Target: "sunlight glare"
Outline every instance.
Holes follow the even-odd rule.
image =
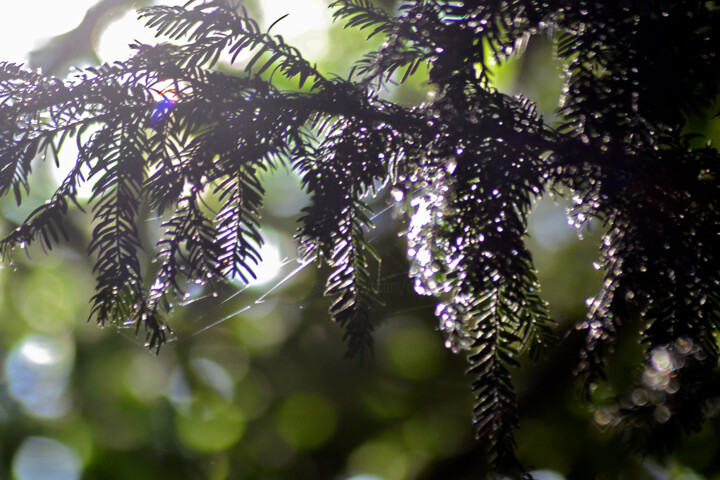
[[[103,62],[113,62],[127,59],[135,52],[129,47],[136,42],[152,45],[169,41],[165,38],[156,38],[155,30],[145,27],[146,20],[138,19],[136,8],[118,10],[110,19],[102,32],[96,40],[94,47],[97,56]],[[156,0],[155,5],[174,6],[183,6],[187,0]]]
[[[270,237],[262,246],[259,251],[260,255],[262,259],[258,265],[253,268],[256,278],[250,281],[249,286],[253,287],[262,286],[270,282],[276,278],[285,264],[282,259],[279,247]]]
[[[280,21],[271,31],[271,35],[281,35],[286,42],[296,47],[310,59],[317,59],[326,53],[329,43],[328,31],[332,23],[332,16],[326,0],[264,0],[260,5],[262,19],[261,28],[265,30],[285,14],[289,15]],[[97,40],[95,47],[96,54],[104,63],[128,58],[134,52],[128,46],[136,41],[151,45],[160,42],[167,42],[167,38],[155,38],[155,31],[144,26],[145,20],[138,20],[135,10],[124,10],[116,13]],[[184,6],[186,0],[157,0],[155,4],[174,6]],[[240,55],[241,62],[252,57]]]
[[[71,7],[68,3],[55,0],[32,0],[28,1],[18,1],[4,2],[2,6],[2,15],[0,15],[0,60],[18,63],[27,63],[29,52],[45,43],[49,39],[72,29],[80,24],[88,9],[95,4],[98,0],[73,0]]]

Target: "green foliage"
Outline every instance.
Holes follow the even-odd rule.
[[[192,282],[248,281],[260,259],[260,212],[264,195],[261,173],[282,167],[297,171],[310,198],[295,233],[303,260],[317,258],[330,267],[324,294],[332,298],[330,316],[344,328],[349,355],[362,355],[372,346],[373,308],[382,302],[372,277],[372,259],[379,256],[365,236],[373,222],[368,199],[390,188],[410,219],[406,236],[416,290],[441,299],[436,311],[451,348],[467,353],[474,394],[476,432],[492,468],[522,473],[513,448],[519,413],[510,373],[524,351],[534,356],[554,344],[553,323],[541,297],[531,254],[526,246],[527,219],[534,202],[550,191],[574,200],[572,219],[579,227],[591,220],[604,224],[601,258],[605,281],[578,330],[583,333],[580,368],[590,395],[602,378],[607,355],[619,335],[637,335],[646,351],[642,377],[633,388],[652,400],[627,404],[623,411],[644,449],[667,452],[683,433],[699,429],[717,401],[720,221],[719,152],[711,147],[693,148],[684,127],[720,91],[720,63],[716,51],[720,11],[713,2],[665,1],[636,5],[601,2],[456,1],[430,0],[404,3],[393,16],[368,1],[348,0],[333,3],[336,18],[386,39],[381,48],[358,60],[348,80],[322,74],[279,36],[264,32],[238,3],[218,0],[179,7],[149,7],[139,11],[150,27],[179,44],[135,45],[136,55],[125,61],[87,70],[66,82],[7,64],[0,65],[0,195],[14,194],[18,205],[29,190],[30,163],[38,155],[56,156],[64,141],[75,136],[79,151],[76,165],[53,196],[0,242],[4,257],[36,240],[50,250],[65,232],[63,222],[82,182],[93,182],[90,214],[94,223],[87,254],[95,258],[96,291],[90,317],[98,322],[146,328],[148,347],[158,349],[167,339],[166,315]],[[533,36],[550,36],[567,71],[559,125],[546,123],[527,99],[505,95],[492,88],[490,62],[503,63]],[[384,90],[404,81],[426,64],[433,100],[406,108],[385,100]],[[164,219],[154,249],[143,244],[137,225],[145,207]],[[297,91],[278,90],[272,80],[277,76],[296,82]],[[140,258],[144,251],[155,258],[156,271],[144,271]],[[233,75],[215,67],[226,59],[243,67]],[[173,97],[156,98],[168,78],[174,85]],[[220,201],[217,213],[203,203],[210,194]]]

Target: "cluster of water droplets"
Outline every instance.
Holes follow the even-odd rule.
[[[473,341],[471,332],[467,329],[468,323],[465,321],[468,317],[465,307],[469,306],[473,299],[469,296],[465,295],[455,295],[452,302],[440,302],[436,307],[435,314],[439,321],[440,328],[446,336],[445,347],[451,349],[454,353],[458,353],[471,347]]]
[[[414,280],[414,289],[419,295],[438,296],[441,292],[438,282],[438,275],[441,271],[441,259],[437,258],[440,252],[435,244],[435,228],[442,224],[445,213],[446,201],[445,197],[449,187],[447,176],[447,171],[433,166],[428,166],[420,169],[409,177],[405,179],[412,194],[405,198],[395,189],[392,194],[396,200],[403,199],[405,203],[402,207],[409,216],[410,221],[407,229],[404,233],[407,239],[407,255],[410,260],[410,275]]]
[[[410,261],[409,275],[414,281],[414,289],[418,294],[440,298],[454,292],[463,275],[455,271],[463,256],[463,238],[458,238],[453,241],[439,234],[447,224],[447,202],[450,195],[451,176],[456,166],[454,158],[442,164],[426,166],[420,168],[412,175],[404,179],[411,195],[407,195],[399,189],[395,189],[390,193],[410,218],[408,227],[404,234],[407,240],[407,255]],[[465,328],[463,305],[471,303],[471,298],[463,299],[461,295],[453,295],[452,301],[438,303],[435,313],[439,321],[439,327],[446,335],[445,346],[456,352],[467,348],[472,340]]]
[[[691,359],[704,360],[704,355],[702,351],[690,338],[681,337],[668,346],[658,346],[652,349],[649,355],[649,360],[645,365],[642,371],[640,383],[630,392],[626,399],[633,408],[653,408],[653,419],[659,423],[666,423],[674,413],[668,403],[668,398],[680,390],[680,372]]]
[[[568,225],[575,228],[578,237],[581,241],[583,238],[583,231],[587,226],[592,216],[591,211],[598,206],[597,205],[580,195],[577,194],[572,196],[572,203],[566,207],[566,213]]]

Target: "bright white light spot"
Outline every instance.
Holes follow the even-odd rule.
[[[20,355],[29,362],[39,365],[51,365],[59,360],[61,356],[61,354],[57,345],[41,339],[29,339],[20,346]]]
[[[8,355],[4,369],[10,396],[19,402],[28,413],[37,417],[48,418],[56,418],[65,415],[71,406],[66,390],[72,364],[68,349],[51,338],[38,335],[33,335],[23,340],[12,349]]]
[[[417,211],[412,215],[411,220],[411,230],[419,229],[424,226],[428,224],[432,221],[432,214],[430,210],[430,203],[426,199],[422,198],[416,198],[411,201],[411,206],[417,206]]]
[[[256,278],[250,281],[250,286],[261,286],[270,282],[276,278],[285,264],[283,261],[278,245],[270,239],[266,239],[266,241],[260,249],[261,261],[258,265],[253,268]]]
[[[71,3],[54,0],[31,0],[27,1],[7,1],[2,3],[2,15],[0,15],[0,60],[20,63],[25,63],[29,52],[43,44],[47,39],[70,30],[79,25],[87,11],[98,0],[75,0]]]
[[[424,248],[420,248],[415,257],[415,260],[421,265],[427,265],[432,260],[432,256],[430,250],[427,248],[422,247]]]
[[[21,480],[76,480],[80,478],[81,470],[81,461],[77,452],[60,442],[44,437],[30,437],[20,446],[13,459],[13,468],[14,478]]]
[[[147,44],[153,44],[158,43],[153,31],[145,27],[143,22],[137,18],[137,13],[133,9],[119,11],[114,14],[101,34],[96,41],[94,47],[95,52],[101,62],[109,62],[125,60],[133,54],[133,50],[129,47],[136,41]]]

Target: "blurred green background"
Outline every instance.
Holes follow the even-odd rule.
[[[282,170],[266,177],[265,246],[258,281],[248,288],[230,284],[213,291],[198,284],[170,319],[174,339],[156,356],[147,351],[133,329],[101,328],[86,323],[94,284],[85,250],[90,229],[87,217],[76,211],[69,216],[72,240],[47,255],[33,246],[0,268],[0,358],[3,364],[0,397],[0,478],[23,480],[122,479],[333,479],[352,480],[475,479],[482,466],[481,446],[473,440],[472,403],[464,359],[447,350],[434,318],[434,299],[416,295],[407,276],[402,221],[383,195],[374,201],[377,228],[368,235],[383,257],[376,280],[386,304],[376,315],[376,354],[362,362],[345,360],[342,331],[327,318],[328,301],[322,298],[324,272],[298,263],[291,236],[300,210],[307,200],[294,175]],[[622,444],[614,401],[640,373],[633,367],[639,348],[632,337],[618,346],[617,360],[610,365],[608,384],[600,387],[596,407],[583,403],[572,374],[576,360],[572,333],[548,359],[536,364],[525,362],[515,378],[523,416],[517,438],[520,460],[535,469],[537,479],[720,479],[718,421],[710,422],[674,456],[666,460],[641,459]],[[125,58],[134,39],[149,43],[154,36],[135,20],[134,9],[151,3],[122,0],[30,1],[3,3],[0,25],[0,59],[21,62],[59,76],[72,75],[72,68]],[[585,315],[585,301],[597,291],[602,275],[593,267],[601,231],[592,223],[579,233],[567,225],[565,200],[548,198],[537,204],[530,221],[530,239],[545,294],[562,337]],[[334,24],[325,0],[272,0],[247,4],[265,27],[284,14],[291,14],[272,28],[327,72],[346,75],[352,62],[382,40],[365,41],[365,34]],[[549,122],[560,96],[562,67],[553,58],[551,41],[535,37],[523,53],[495,70],[495,86],[504,92],[529,95]],[[30,198],[19,207],[10,198],[0,202],[0,227],[6,234],[50,195],[74,156],[70,145],[59,170],[37,159]],[[406,85],[386,91],[385,96],[403,104],[419,104],[433,96],[419,71]],[[160,221],[147,216],[142,229],[150,257]],[[699,117],[689,128],[718,139],[718,122]]]

